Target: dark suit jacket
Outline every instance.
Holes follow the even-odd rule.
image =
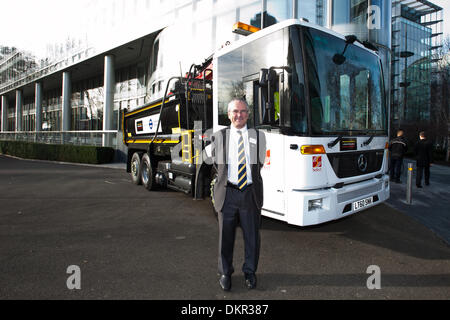
[[[230,131],[230,127],[228,127],[215,133],[214,134],[212,140],[213,152],[212,150],[213,160],[217,169],[217,179],[214,188],[214,207],[217,212],[221,211],[223,207],[225,199],[227,182],[228,180],[228,166],[227,162]],[[253,187],[252,188],[254,201],[257,208],[261,210],[263,203],[263,182],[260,172],[261,168],[264,164],[266,152],[266,140],[263,132],[252,128],[248,128],[248,132],[250,151],[250,163]]]
[[[432,159],[432,144],[426,139],[422,140],[419,140],[419,141],[415,148],[415,152],[417,161],[417,166],[428,166],[433,162]]]

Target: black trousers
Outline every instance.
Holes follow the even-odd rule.
[[[417,186],[421,185],[422,180],[423,172],[425,173],[425,184],[429,184],[430,174],[430,167],[429,165],[427,166],[417,166],[416,184]]]
[[[399,180],[401,175],[401,168],[403,161],[403,159],[401,158],[391,158],[390,174],[390,178],[394,180]]]
[[[259,233],[261,214],[253,200],[251,185],[242,191],[229,187],[227,187],[224,205],[221,212],[218,213],[219,223],[219,255],[218,268],[220,274],[230,276],[234,272],[233,263],[233,255],[236,231],[239,221],[242,228],[245,248],[245,261],[241,270],[245,273],[255,273],[258,265],[260,249],[260,231]]]

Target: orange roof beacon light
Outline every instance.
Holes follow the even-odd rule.
[[[235,33],[246,36],[261,30],[260,28],[250,25],[240,22],[238,22],[233,25],[233,27],[232,32]]]

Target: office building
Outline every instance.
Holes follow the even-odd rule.
[[[423,17],[428,18],[428,11],[439,12],[439,8],[426,1],[332,0],[138,0],[131,1],[119,0],[108,1],[94,0],[88,2],[85,12],[80,18],[80,28],[62,44],[48,46],[46,57],[36,59],[33,55],[18,51],[5,50],[0,57],[1,132],[0,139],[26,140],[44,142],[101,145],[122,148],[120,113],[125,109],[130,110],[161,96],[168,77],[186,73],[192,63],[200,63],[214,52],[243,36],[231,32],[233,24],[239,21],[259,27],[266,27],[283,20],[294,18],[305,18],[309,21],[344,34],[356,34],[361,41],[368,40],[378,47],[383,64],[386,92],[389,92],[391,62],[393,70],[392,83],[396,92],[392,94],[395,119],[399,118],[401,94],[398,88],[403,75],[403,58],[391,58],[391,29],[393,35],[394,53],[406,51],[401,40],[402,28],[408,24],[408,49],[414,48],[414,56],[407,59],[408,71],[412,68],[427,68],[421,59],[430,56],[435,47],[433,26],[440,23],[435,17],[422,22]],[[415,81],[407,90],[412,91],[419,86]],[[422,93],[416,99],[426,99]],[[423,91],[429,94],[429,89],[422,87]]]

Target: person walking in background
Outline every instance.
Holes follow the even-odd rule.
[[[214,162],[217,166],[217,179],[214,185],[213,196],[215,209],[218,213],[219,227],[219,260],[218,267],[220,276],[219,283],[221,288],[225,291],[231,290],[231,276],[234,271],[233,264],[233,254],[236,229],[239,222],[243,232],[245,250],[245,260],[242,270],[245,276],[245,286],[249,289],[254,289],[256,285],[256,272],[258,264],[260,247],[260,236],[261,210],[263,203],[263,183],[260,171],[264,163],[266,151],[266,145],[264,133],[258,130],[247,128],[247,122],[249,115],[249,109],[245,100],[235,98],[228,104],[228,116],[231,122],[231,126],[213,134],[213,156]]]
[[[404,132],[401,128],[397,132],[397,137],[392,140],[389,146],[390,156],[391,161],[390,162],[390,177],[391,181],[393,181],[397,183],[401,183],[400,178],[404,155],[405,155],[408,149],[407,139],[404,136]]]
[[[419,140],[415,148],[416,160],[417,170],[416,181],[416,185],[418,188],[422,188],[422,176],[424,171],[425,184],[428,185],[430,184],[430,167],[432,163],[432,145],[426,137],[426,134],[423,130],[419,135]]]

